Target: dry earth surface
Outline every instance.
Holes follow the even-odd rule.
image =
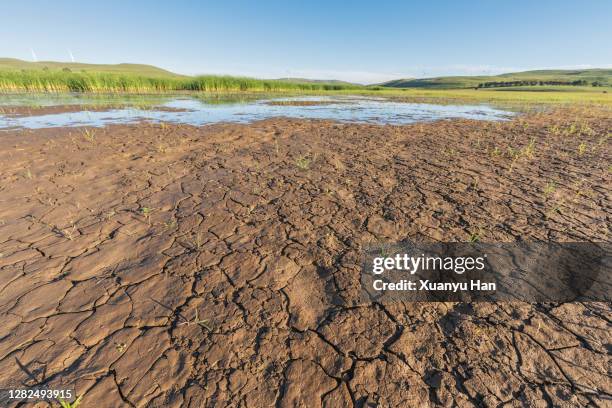
[[[418,237],[444,241],[514,241],[519,240],[609,241],[611,206],[611,110],[588,107],[534,113],[501,123],[455,120],[405,126],[377,126],[277,118],[248,125],[222,124],[202,127],[156,124],[120,125],[86,131],[76,128],[9,131],[0,133],[0,387],[58,387],[72,383],[84,397],[80,407],[234,407],[611,406],[612,311],[609,303],[528,304],[524,303],[422,303],[358,304],[361,250],[370,242]]]

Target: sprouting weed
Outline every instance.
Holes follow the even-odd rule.
[[[127,346],[125,343],[119,342],[120,343],[115,342],[115,348],[117,352],[122,354],[126,350]]]
[[[470,234],[469,241],[470,243],[474,243],[479,241],[480,239],[480,233],[478,232],[474,232]]]
[[[529,143],[523,150],[523,154],[529,158],[533,158],[535,151],[535,140],[536,139],[532,138]]]
[[[88,141],[93,143],[95,140],[95,130],[91,129],[86,129],[83,131],[83,135]]]
[[[571,136],[577,133],[577,127],[576,123],[571,123],[571,125],[566,128],[564,133],[568,136]]]
[[[494,156],[500,156],[501,154],[501,150],[497,146],[492,150],[491,154]]]
[[[81,395],[82,396],[78,396],[76,400],[71,403],[62,399],[59,400],[60,404],[62,408],[77,408],[80,404],[82,401],[83,396]]]
[[[595,133],[593,129],[585,122],[582,122],[580,126],[579,132],[582,134],[587,135],[592,135]]]
[[[381,242],[378,244],[379,248],[379,252],[381,257],[387,257],[389,254],[388,248],[388,244]]]
[[[578,155],[581,156],[586,152],[587,148],[587,146],[585,142],[581,142],[578,147]]]
[[[149,207],[141,207],[139,210],[144,217],[147,221],[150,226],[151,224],[151,214],[155,210]]]
[[[153,209],[148,207],[142,207],[141,206],[140,211],[145,217],[151,216],[150,215],[153,211]]]
[[[516,160],[520,154],[520,152],[516,149],[512,147],[509,146],[507,149],[508,151],[508,155],[511,159]]]
[[[552,182],[548,182],[544,188],[543,192],[546,197],[550,196],[556,190],[556,186],[554,182],[550,181]]]
[[[63,236],[71,241],[75,239],[74,238],[76,230],[76,224],[75,226],[73,222],[71,223],[72,227],[70,228],[68,228],[61,231]]]
[[[182,242],[182,246],[183,245],[190,250],[195,252],[200,251],[204,244],[206,243],[204,238],[201,233],[196,233],[195,235],[191,235],[188,239]]]
[[[168,230],[169,229],[175,228],[177,226],[177,222],[175,218],[172,218],[164,222],[164,229]]]
[[[603,145],[610,137],[610,136],[612,133],[607,133],[606,135],[599,138],[597,144],[599,146]]]
[[[311,160],[305,156],[298,156],[300,157],[296,158],[296,165],[299,169],[304,170],[308,170],[310,166],[311,162]]]
[[[192,324],[196,324],[205,329],[209,331],[212,331],[212,327],[210,325],[208,320],[204,320],[199,318],[198,311],[197,307],[195,310],[195,316],[193,320],[189,320],[185,319],[185,321],[178,324],[179,326],[182,325],[186,325],[188,326]]]
[[[550,133],[556,136],[560,134],[561,132],[560,128],[559,126],[555,124],[556,125],[551,126],[549,130],[550,130]]]

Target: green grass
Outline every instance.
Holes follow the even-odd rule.
[[[69,93],[73,92],[126,95],[151,94],[193,93],[214,101],[216,94],[219,102],[223,102],[224,95],[240,95],[245,98],[255,95],[268,94],[331,94],[376,95],[404,101],[431,103],[488,103],[505,105],[583,103],[612,104],[612,87],[572,86],[529,86],[500,88],[474,89],[478,83],[497,80],[518,80],[533,77],[544,80],[573,80],[577,79],[605,81],[612,84],[612,70],[552,71],[534,71],[501,75],[493,77],[445,77],[415,80],[398,80],[387,83],[388,87],[378,86],[363,86],[337,81],[323,81],[296,79],[265,80],[259,79],[210,75],[194,77],[178,75],[153,66],[132,64],[102,65],[55,62],[29,62],[12,59],[0,59],[0,93]]]
[[[320,91],[354,89],[363,88],[356,85],[332,83],[304,82],[293,82],[281,80],[265,80],[225,76],[215,76],[211,75],[194,77],[168,78],[151,77],[133,74],[126,74],[83,72],[45,71],[24,70],[26,71],[0,71],[0,92],[80,92],[103,93],[158,93],[182,91],[211,92],[242,92],[246,91],[263,92],[292,91]]]
[[[84,396],[80,395],[75,401],[71,403],[67,401],[60,399],[60,402],[61,408],[77,408],[80,404],[82,401],[82,397]]]
[[[376,95],[404,101],[427,103],[461,104],[466,103],[488,103],[507,107],[543,104],[591,104],[608,105],[612,104],[612,88],[590,88],[582,90],[569,92],[557,91],[544,92],[535,90],[512,90],[499,88],[493,89],[420,89],[386,89],[374,92]],[[339,92],[342,93],[361,94],[365,95],[374,93],[366,89],[349,92]]]

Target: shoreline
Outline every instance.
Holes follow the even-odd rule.
[[[612,106],[612,92],[608,89],[558,91],[550,90],[534,90],[450,89],[388,88],[379,90],[330,90],[326,91],[314,90],[252,91],[178,91],[156,92],[55,92],[17,91],[13,92],[0,90],[0,96],[16,96],[20,95],[29,96],[41,95],[52,96],[71,95],[93,97],[156,97],[186,96],[239,97],[254,98],[300,96],[347,96],[382,97],[406,102],[444,104],[471,103],[496,104],[500,106],[550,105],[557,106],[581,104],[590,104],[604,106]]]

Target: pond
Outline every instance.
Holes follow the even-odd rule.
[[[402,125],[416,122],[458,118],[481,120],[509,120],[515,113],[484,105],[450,105],[403,102],[382,98],[355,96],[319,96],[243,98],[215,98],[180,96],[156,97],[102,97],[65,95],[61,96],[6,96],[0,96],[0,106],[48,106],[81,105],[83,110],[72,108],[65,112],[37,114],[35,108],[32,115],[13,115],[9,113],[0,113],[0,129],[22,128],[35,129],[39,128],[89,126],[100,127],[110,124],[128,124],[142,122],[162,122],[201,125],[223,122],[247,123],[274,117],[283,117],[307,119],[326,119],[349,123],[364,123]]]

